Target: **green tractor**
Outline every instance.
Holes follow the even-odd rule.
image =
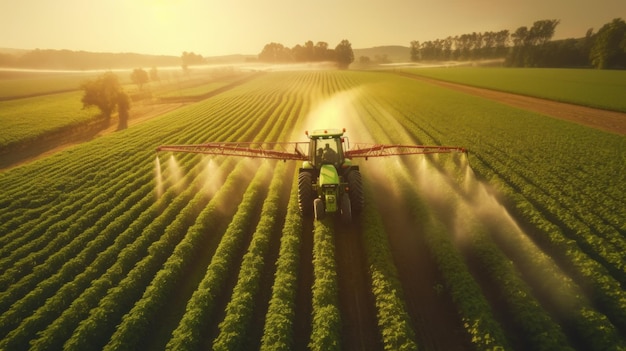
[[[300,210],[305,217],[314,214],[315,218],[319,220],[330,214],[340,213],[343,222],[351,222],[353,214],[358,216],[364,205],[364,200],[361,173],[358,166],[352,164],[351,159],[346,157],[344,150],[348,149],[347,137],[343,137],[345,131],[335,129],[331,130],[315,130],[306,134],[310,140],[308,160],[304,161],[298,175],[298,195]]]
[[[157,148],[157,152],[164,151],[248,157],[287,160],[299,160],[304,161],[298,175],[298,194],[299,206],[302,214],[309,217],[313,215],[318,220],[323,218],[328,214],[339,214],[344,222],[349,222],[363,210],[364,198],[361,174],[358,166],[352,164],[352,159],[360,157],[367,159],[371,157],[459,152],[466,153],[463,147],[445,146],[399,145],[350,143],[345,135],[345,129],[319,129],[310,133],[306,132],[309,142],[212,142],[203,144],[183,145],[162,145]]]

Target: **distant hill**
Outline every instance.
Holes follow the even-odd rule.
[[[161,55],[149,55],[130,53],[100,53],[81,51],[43,49],[28,50],[20,50],[0,49],[0,67],[24,68],[33,69],[76,70],[107,69],[117,69],[159,66],[169,66],[180,65],[181,61],[181,57]]]
[[[353,49],[353,51],[355,62],[359,62],[359,58],[362,56],[368,56],[371,62],[378,62],[386,57],[388,61],[396,63],[401,62],[410,62],[410,48],[408,47],[396,45],[397,46],[381,46],[369,48],[359,49]]]
[[[0,48],[0,67],[35,69],[74,70],[113,69],[124,69],[172,66],[181,66],[181,56],[155,55],[128,53],[101,53],[81,51],[43,49],[27,50]],[[204,58],[205,63],[214,64],[244,62],[251,55],[225,55]]]
[[[45,49],[26,50],[20,49],[0,48],[0,67],[32,69],[73,70],[118,69],[124,69],[172,66],[181,66],[181,56],[153,55],[130,53],[103,53],[80,51]],[[410,48],[402,46],[379,46],[370,48],[353,49],[355,63],[363,56],[369,57],[370,61],[378,63],[393,62],[409,62]],[[238,54],[221,56],[203,57],[205,63],[212,64],[239,63],[257,59],[257,55],[247,55]]]

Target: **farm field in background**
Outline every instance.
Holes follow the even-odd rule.
[[[474,86],[547,99],[603,109],[626,112],[626,71],[620,70],[564,69],[528,68],[509,68],[443,67],[441,68],[407,68],[400,71],[427,77]]]
[[[0,133],[0,150],[8,146],[19,149],[18,144],[44,142],[54,133],[76,134],[77,129],[94,128],[94,124],[102,122],[98,108],[83,109],[81,100],[83,93],[79,86],[86,80],[95,78],[100,72],[81,73],[71,72],[58,73],[10,71],[0,72],[0,122],[3,127]],[[191,77],[181,78],[179,72],[164,71],[160,73],[163,78],[161,82],[151,82],[140,90],[136,85],[130,83],[130,72],[118,73],[124,88],[133,99],[134,109],[131,109],[131,120],[152,109],[158,109],[165,97],[167,104],[184,98],[188,102],[223,88],[245,78],[248,74],[225,69],[200,71],[192,70]]]
[[[107,135],[0,175],[0,350],[101,349],[241,350],[342,349],[502,349],[571,350],[626,349],[626,260],[622,254],[626,248],[625,137],[557,120],[393,74],[377,72],[303,71],[265,73],[219,94],[122,131]],[[363,214],[349,227],[331,218],[316,223],[298,214],[296,177],[298,164],[194,155],[154,154],[158,145],[216,141],[305,141],[304,130],[346,127],[351,142],[410,143],[468,147],[470,155],[413,156],[359,161],[367,196]]]
[[[60,129],[68,128],[96,120],[99,113],[96,109],[83,109],[81,100],[83,93],[77,91],[17,99],[0,101],[0,119],[2,126],[0,133],[0,148],[26,141],[33,141],[42,136]]]
[[[62,92],[66,92],[79,89],[80,84],[85,80],[94,78],[102,72],[69,72],[14,70],[0,70],[0,100],[10,99]],[[129,77],[123,81],[131,82]]]

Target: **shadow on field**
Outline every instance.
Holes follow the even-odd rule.
[[[0,170],[5,170],[16,166],[26,162],[32,161],[51,152],[59,148],[92,140],[103,131],[110,127],[111,121],[100,119],[76,126],[68,126],[59,130],[48,133],[33,139],[9,145],[0,149]]]

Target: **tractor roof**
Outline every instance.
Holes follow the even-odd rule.
[[[311,139],[325,138],[340,137],[344,135],[345,129],[342,130],[338,129],[316,129],[318,130],[313,130],[310,134],[307,130],[306,135]]]

